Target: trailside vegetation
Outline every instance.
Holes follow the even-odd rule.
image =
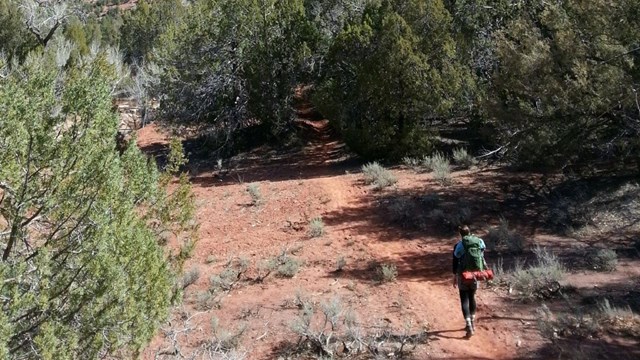
[[[0,56],[0,287],[0,358],[39,358],[48,359],[101,358],[113,355],[131,359],[145,346],[168,315],[171,305],[181,299],[177,279],[185,259],[196,240],[193,197],[185,175],[179,172],[185,160],[179,143],[172,144],[167,166],[161,171],[135,145],[135,140],[123,148],[116,145],[119,117],[112,109],[112,99],[126,81],[129,72],[116,50],[95,46],[85,53],[64,36],[56,21],[37,24],[53,36],[44,43],[25,41],[34,47],[25,53],[20,51]],[[64,8],[46,9],[62,3],[33,5],[38,16],[67,18]],[[161,246],[163,238],[170,239],[173,251]]]

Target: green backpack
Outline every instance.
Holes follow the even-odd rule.
[[[473,235],[468,235],[462,238],[462,242],[465,252],[463,259],[463,271],[480,271],[485,270],[485,268],[483,256],[483,252],[480,246],[482,240],[480,238]]]

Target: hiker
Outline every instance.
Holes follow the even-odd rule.
[[[471,337],[475,330],[475,325],[476,305],[475,294],[478,287],[478,281],[474,280],[469,283],[462,281],[462,272],[469,270],[482,270],[487,267],[484,258],[484,251],[486,247],[483,240],[471,234],[469,227],[467,225],[459,226],[459,232],[461,239],[455,244],[453,252],[453,263],[452,270],[454,275],[453,282],[453,287],[458,287],[462,310],[466,325],[466,337]]]

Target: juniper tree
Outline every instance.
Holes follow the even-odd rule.
[[[166,252],[158,244],[158,231],[173,230],[185,241],[190,235],[182,230],[195,229],[189,219],[193,214],[192,199],[184,177],[175,191],[168,193],[169,174],[161,175],[154,162],[149,162],[134,144],[120,156],[115,143],[118,118],[111,108],[111,96],[118,73],[114,55],[102,50],[82,59],[74,66],[66,63],[69,54],[49,45],[45,50],[29,54],[22,65],[14,66],[0,78],[0,228],[0,358],[96,358],[119,352],[121,356],[130,357],[151,339],[158,326],[166,317],[174,296],[175,273],[179,267],[180,256]]]
[[[501,141],[520,164],[533,164],[557,167],[572,163],[583,163],[604,158],[640,158],[640,147],[637,139],[640,134],[640,110],[638,102],[640,51],[638,43],[640,28],[637,17],[640,12],[640,5],[634,1],[611,2],[598,0],[576,2],[565,1],[557,2],[535,1],[524,3],[511,12],[504,25],[493,34],[497,66],[491,76],[491,96],[487,102],[488,112],[498,126]]]
[[[418,1],[405,2],[382,1],[381,3],[368,5],[360,19],[349,24],[336,38],[329,51],[317,100],[321,110],[345,136],[348,143],[353,149],[368,157],[400,157],[408,153],[421,153],[430,150],[432,132],[429,126],[432,122],[441,120],[448,117],[467,77],[465,70],[456,59],[456,44],[449,32],[451,20],[441,1],[422,2]]]
[[[279,138],[290,127],[293,117],[292,100],[302,59],[305,55],[305,38],[308,27],[301,0],[276,1],[272,0],[212,1],[200,0],[188,6],[184,18],[166,29],[153,56],[163,71],[154,94],[164,99],[161,109],[165,115],[181,123],[193,123],[206,124],[224,136],[223,143],[227,144],[231,133],[250,124],[262,124],[265,137]]]

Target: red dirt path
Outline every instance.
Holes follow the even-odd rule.
[[[408,231],[388,225],[378,205],[383,194],[432,191],[440,188],[428,174],[417,174],[408,170],[393,170],[399,180],[396,190],[377,192],[362,183],[358,164],[344,152],[343,144],[331,134],[326,121],[303,121],[313,134],[301,151],[280,154],[261,147],[234,163],[228,173],[208,170],[192,174],[197,203],[200,238],[193,256],[184,269],[199,268],[201,275],[196,283],[187,288],[183,306],[175,311],[171,322],[165,326],[165,331],[174,330],[181,355],[186,355],[202,348],[204,341],[211,338],[211,317],[218,318],[221,327],[232,330],[242,323],[248,325],[239,346],[248,359],[277,359],[283,342],[297,340],[289,325],[299,312],[292,304],[296,292],[301,292],[317,303],[336,297],[354,310],[365,329],[384,322],[399,330],[409,323],[413,331],[428,328],[429,342],[417,347],[412,356],[416,359],[512,359],[524,357],[542,345],[529,308],[503,304],[500,296],[490,289],[480,289],[478,296],[479,306],[477,332],[471,339],[464,339],[463,321],[456,289],[451,287],[450,252],[455,240],[455,236],[444,236],[435,231]],[[290,279],[270,276],[261,284],[244,283],[225,296],[219,308],[200,312],[194,308],[196,295],[207,288],[210,275],[221,271],[223,264],[232,257],[245,257],[251,262],[250,275],[260,261],[299,246],[296,256],[306,261],[299,273]],[[379,285],[370,280],[373,274],[367,266],[371,261],[396,264],[399,276],[395,282]],[[175,358],[175,347],[160,333],[142,354],[144,359]],[[167,140],[155,124],[139,130],[138,143],[141,148],[156,148]],[[310,239],[306,232],[309,219],[320,215],[325,222],[326,236]],[[265,203],[259,207],[251,206],[246,188],[248,182],[257,182]],[[460,187],[472,179],[480,183],[492,174],[475,170],[458,173]],[[347,263],[343,272],[335,272],[336,260],[343,255]]]

